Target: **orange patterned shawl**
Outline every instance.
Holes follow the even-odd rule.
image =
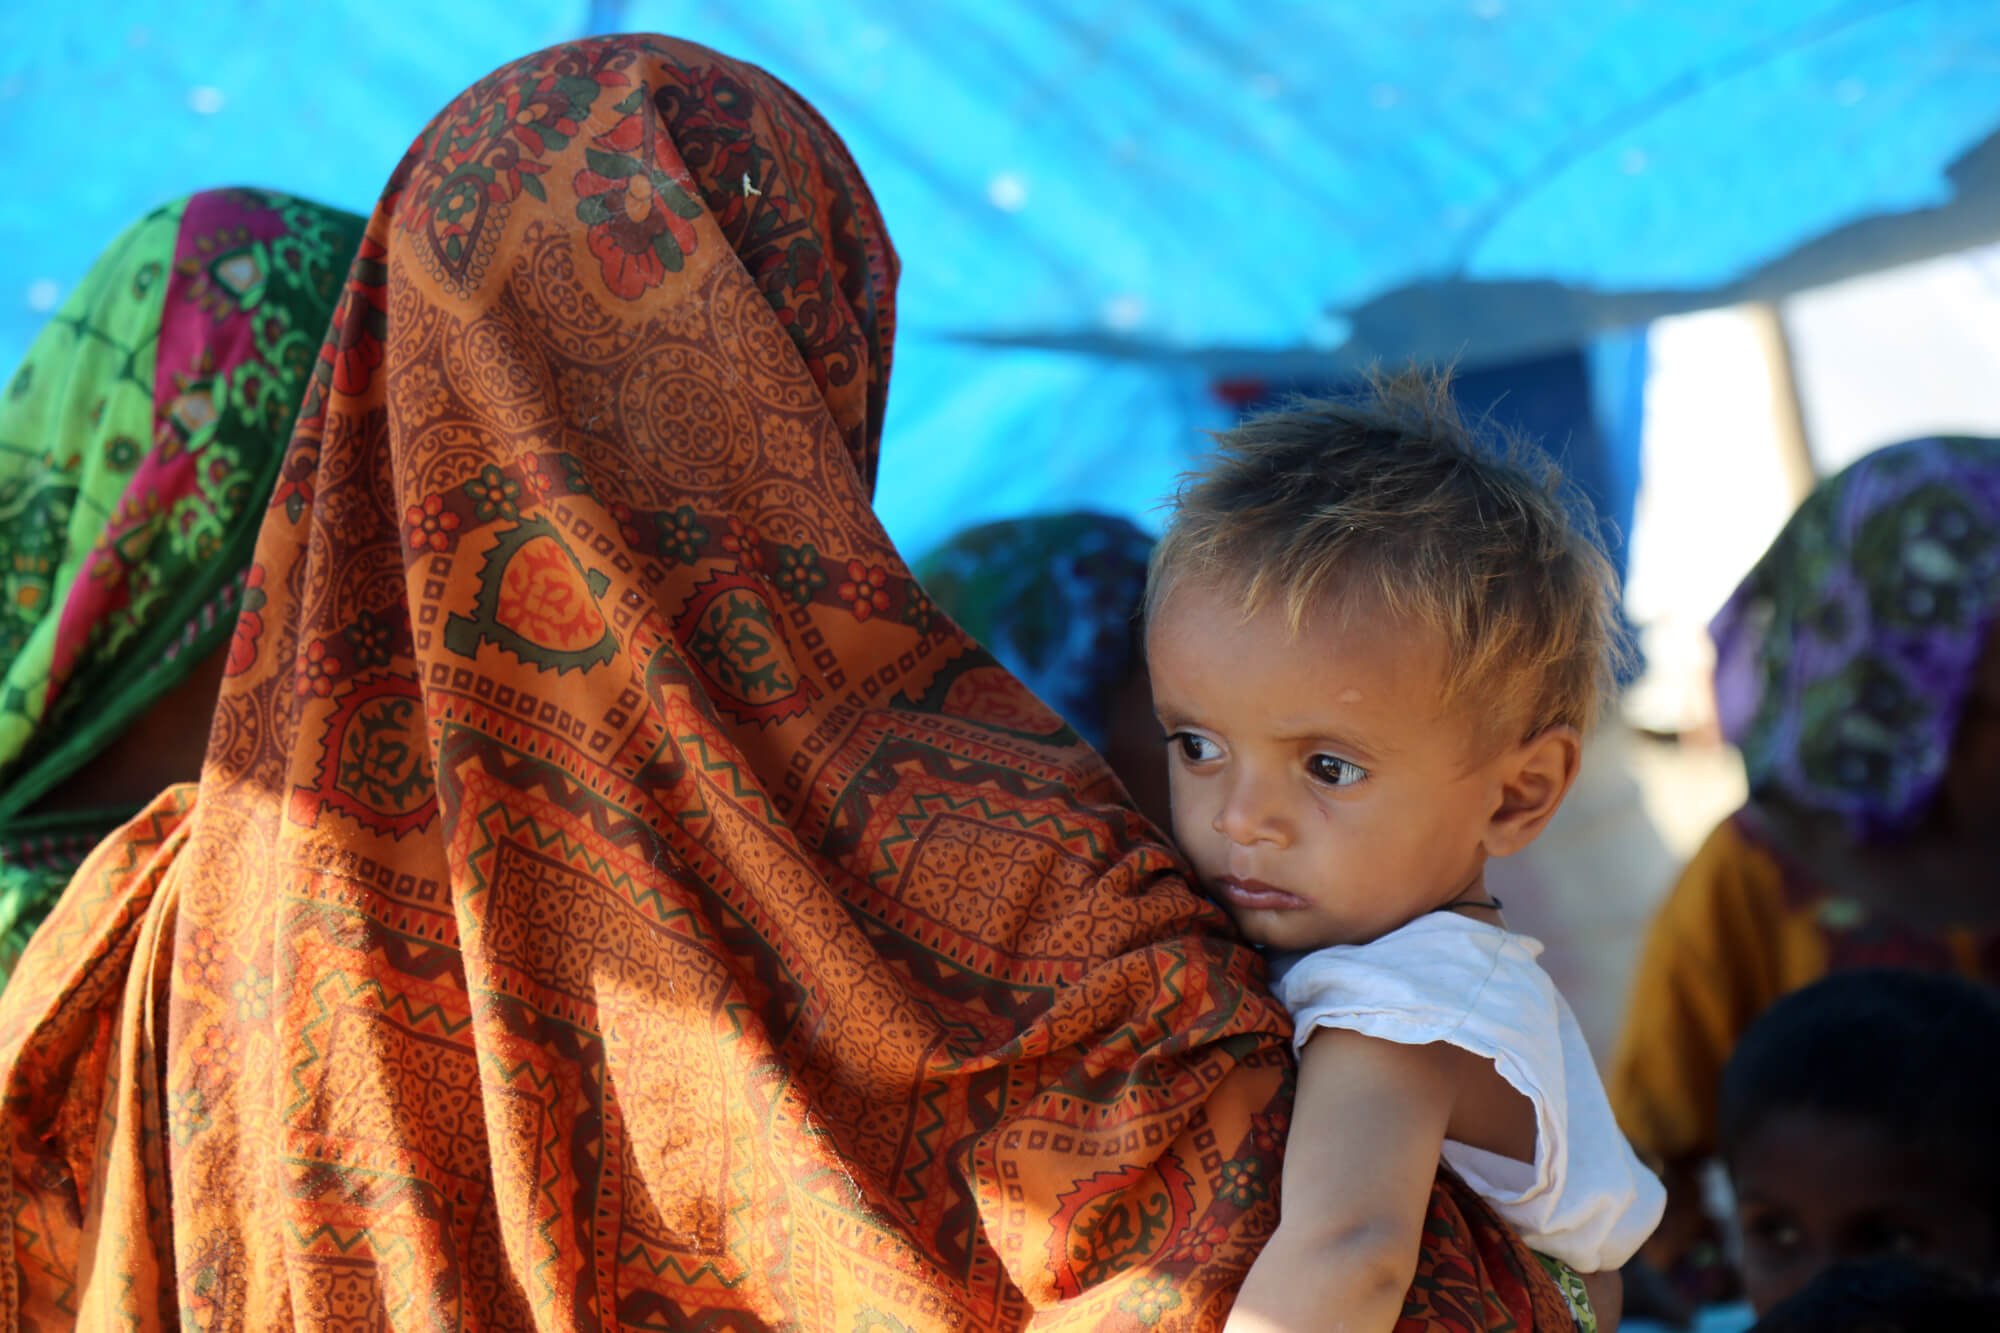
[[[200,787],[171,790],[85,864],[0,1002],[0,1057],[13,1247],[0,1314],[32,1327],[615,1329],[951,1329],[1213,1327],[1271,1226],[1289,1080],[1285,1019],[1221,917],[1188,889],[1093,752],[931,608],[869,510],[889,362],[896,263],[872,201],[838,139],[793,93],[756,69],[668,39],[628,37],[564,46],[504,67],[453,102],[414,145],[374,212],[264,526]],[[1441,1183],[1409,1327],[1560,1326],[1553,1285],[1474,1199]]]

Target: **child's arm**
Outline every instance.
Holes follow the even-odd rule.
[[[1596,1321],[1598,1333],[1616,1333],[1621,1323],[1623,1310],[1623,1283],[1621,1270],[1611,1269],[1579,1275],[1587,1292]]]
[[[1448,1123],[1465,1072],[1465,1054],[1450,1046],[1405,1046],[1340,1029],[1320,1029],[1301,1051],[1297,1091],[1284,1165],[1280,1225],[1247,1276],[1224,1333],[1343,1329],[1366,1333],[1390,1330],[1397,1320],[1417,1263],[1422,1229]]]

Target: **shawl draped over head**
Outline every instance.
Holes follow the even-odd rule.
[[[1776,794],[1807,811],[1838,815],[1860,839],[1905,832],[1925,815],[1942,782],[1960,718],[2000,607],[2000,439],[1927,438],[1882,448],[1819,484],[1714,620],[1718,709],[1724,735],[1742,750],[1752,793]]]
[[[961,629],[985,648],[1101,752],[1106,746],[1107,700],[1143,663],[1137,621],[1154,540],[1125,517],[1080,511],[995,521],[964,530],[916,563],[917,579]]]
[[[259,538],[201,784],[169,790],[85,862],[0,1001],[0,1071],[13,1249],[0,1319],[46,1327],[630,1329],[1213,1328],[1271,1226],[1290,1079],[1285,1016],[1259,984],[1261,968],[1139,818],[1101,800],[1116,787],[1095,754],[930,606],[872,516],[868,499],[889,369],[895,260],[871,198],[837,138],[796,95],[757,69],[666,38],[617,36],[548,50],[497,70],[444,109],[397,168],[367,228]],[[1555,1284],[1476,1200],[1448,1178],[1436,1190],[1406,1327],[1566,1326]]]
[[[34,803],[76,772],[227,638],[244,594],[243,576],[295,413],[365,220],[276,193],[227,189],[175,200],[134,223],[106,252],[41,333],[0,397],[0,977],[91,846],[135,813],[135,808],[35,813]]]

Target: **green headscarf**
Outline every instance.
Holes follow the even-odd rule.
[[[364,219],[287,196],[228,189],[176,200],[138,220],[110,247],[37,339],[0,398],[0,976],[6,970],[88,849],[135,812],[127,809],[32,813],[35,803],[88,762],[225,640],[244,598],[244,576],[284,448],[362,230]]]

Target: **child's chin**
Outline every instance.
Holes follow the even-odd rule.
[[[1295,913],[1254,912],[1239,914],[1235,919],[1240,933],[1252,943],[1262,948],[1288,952],[1303,952],[1322,947],[1331,942],[1316,937],[1303,920],[1291,919],[1300,915]]]

